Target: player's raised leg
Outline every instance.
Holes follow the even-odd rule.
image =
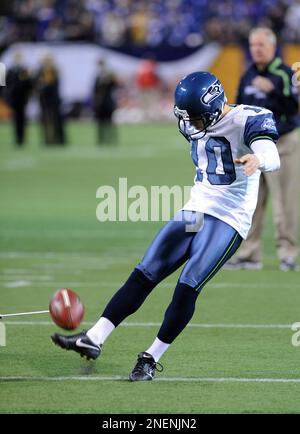
[[[199,214],[191,211],[181,211],[161,229],[146,252],[142,261],[138,264],[122,287],[117,291],[107,305],[98,322],[89,330],[79,335],[71,336],[67,336],[56,334],[52,335],[52,340],[58,345],[65,349],[71,349],[84,355],[89,351],[88,347],[94,346],[99,349],[98,355],[93,351],[94,358],[98,357],[101,351],[102,345],[115,328],[126,318],[138,310],[152,290],[159,282],[178,268],[187,260],[191,243],[195,233],[187,231],[186,227],[197,223]]]
[[[242,240],[241,236],[230,226],[224,222],[216,218],[205,214],[203,227],[194,237],[189,250],[189,259],[181,274],[174,292],[172,300],[165,313],[164,319],[158,334],[153,343],[145,352],[139,354],[137,362],[132,372],[129,377],[131,381],[143,381],[152,380],[159,360],[170,345],[182,331],[190,321],[193,315],[197,298],[201,290],[204,286],[217,272],[222,266],[234,253],[240,245]]]

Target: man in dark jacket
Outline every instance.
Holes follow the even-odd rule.
[[[104,60],[100,59],[98,62],[98,67],[97,76],[94,83],[93,96],[95,117],[98,128],[98,144],[116,144],[117,140],[117,134],[116,127],[113,121],[113,114],[116,108],[115,93],[117,86],[117,81],[115,75],[108,69]]]
[[[15,143],[19,146],[23,146],[25,139],[26,115],[26,108],[32,87],[32,80],[28,70],[22,63],[22,57],[20,53],[16,53],[14,60],[14,63],[7,73],[6,84],[6,88],[4,88],[4,97],[7,103],[10,107],[12,111],[15,136]]]
[[[42,63],[37,75],[36,82],[36,88],[39,98],[41,114],[41,123],[44,135],[44,143],[47,145],[54,145],[52,144],[64,145],[66,142],[64,124],[64,120],[61,109],[61,100],[59,90],[59,72],[51,56],[47,55],[42,59]]]
[[[262,267],[262,252],[261,244],[263,221],[269,191],[272,197],[277,253],[280,261],[280,269],[284,271],[295,270],[298,251],[298,235],[299,181],[299,137],[297,129],[299,125],[299,97],[297,88],[292,83],[293,72],[289,66],[285,65],[279,57],[275,57],[276,47],[276,36],[269,28],[256,28],[251,31],[249,38],[250,50],[253,62],[241,79],[237,99],[237,104],[254,105],[264,107],[273,112],[280,137],[277,145],[281,161],[281,170],[275,173],[261,174],[257,207],[253,217],[252,227],[247,239],[241,247],[238,258],[228,265],[237,268],[258,269]]]

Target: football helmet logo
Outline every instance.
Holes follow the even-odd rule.
[[[201,97],[201,100],[204,104],[209,105],[211,101],[212,101],[215,99],[224,92],[223,86],[219,83],[216,81],[217,82],[213,83]]]

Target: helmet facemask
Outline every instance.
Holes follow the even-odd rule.
[[[195,138],[200,139],[204,137],[207,133],[207,129],[212,126],[216,124],[220,118],[223,110],[221,109],[216,110],[214,113],[210,113],[206,112],[196,117],[194,116],[190,116],[186,110],[180,110],[175,104],[174,109],[174,114],[178,119],[178,126],[179,130],[184,136],[188,140],[192,140]],[[197,129],[193,124],[194,121],[201,121],[203,125],[202,129]],[[200,137],[198,135],[204,133]]]

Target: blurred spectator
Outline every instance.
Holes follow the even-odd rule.
[[[72,41],[90,41],[94,40],[94,22],[93,17],[90,12],[86,11],[80,9],[77,5],[70,3],[66,11],[64,27],[65,27],[65,39]]]
[[[31,90],[32,90],[32,80],[29,71],[22,63],[22,56],[19,52],[15,56],[13,66],[7,71],[6,86],[4,89],[3,95],[7,103],[13,111],[13,121],[15,136],[15,143],[19,146],[23,146],[25,139],[26,113],[26,108]]]
[[[285,23],[286,27],[285,34],[287,40],[293,42],[299,42],[300,40],[300,0],[295,0],[289,7],[286,14],[285,19]]]
[[[279,57],[275,57],[276,49],[276,36],[269,28],[254,28],[250,33],[249,40],[250,50],[253,62],[242,77],[240,82],[237,103],[268,108],[273,112],[279,136],[277,146],[281,161],[281,166],[279,172],[261,173],[257,206],[254,214],[251,228],[246,241],[243,242],[236,261],[231,260],[231,266],[235,268],[258,269],[262,267],[262,235],[263,223],[268,197],[271,192],[272,197],[273,213],[277,253],[280,261],[280,267],[281,271],[297,270],[296,259],[299,253],[298,230],[299,166],[299,138],[297,129],[300,124],[298,113],[299,106],[298,99],[298,90],[292,83],[293,72],[289,66],[285,65]]]
[[[52,59],[48,54],[43,58],[42,63],[37,75],[36,82],[36,89],[38,93],[41,113],[41,123],[44,135],[44,143],[48,145],[51,144],[65,144],[65,137],[63,121],[63,117],[61,111],[61,102],[59,92],[59,76],[58,71]]]
[[[281,36],[282,32],[283,32],[285,23],[284,23],[286,11],[287,9],[286,5],[280,2],[272,7],[270,9],[267,15],[268,19],[270,22],[270,27],[274,32],[276,35]]]
[[[129,24],[129,32],[130,42],[134,45],[138,45],[136,46],[142,45],[142,46],[146,45],[147,39],[148,27],[147,29],[148,23],[148,13],[146,4],[142,1],[141,4],[137,4],[136,10],[134,10],[130,17]]]
[[[113,47],[121,46],[124,42],[126,29],[126,25],[124,21],[121,17],[117,15],[112,12],[109,12],[103,16],[100,34],[100,41],[105,45]]]
[[[107,66],[106,62],[102,58],[98,62],[98,67],[97,76],[95,80],[93,92],[94,108],[95,118],[97,123],[98,135],[98,144],[117,144],[117,134],[116,127],[113,121],[113,114],[116,108],[115,92],[118,85],[117,81],[114,75]]]
[[[155,49],[159,44],[167,47],[190,46],[197,42],[214,40],[224,43],[240,42],[241,38],[245,40],[245,32],[256,25],[266,25],[273,29],[279,39],[296,42],[300,42],[299,19],[300,0],[246,0],[242,2],[237,2],[233,0],[221,0],[217,2],[212,2],[208,0],[154,0],[150,2],[145,0],[74,0],[12,0],[14,7],[14,15],[6,18],[4,23],[0,23],[0,35],[1,27],[6,29],[5,43],[10,43],[15,41],[58,40],[95,41],[107,46],[126,48],[130,45]]]
[[[137,72],[136,79],[136,83],[139,91],[140,99],[140,107],[143,112],[143,116],[145,120],[151,120],[151,112],[153,108],[157,106],[157,102],[159,98],[158,92],[159,90],[160,81],[156,71],[156,62],[152,59],[148,59],[141,62]]]
[[[65,39],[65,31],[64,31],[62,19],[59,17],[55,17],[49,24],[47,28],[44,32],[44,39],[49,42],[53,42],[62,41]]]

